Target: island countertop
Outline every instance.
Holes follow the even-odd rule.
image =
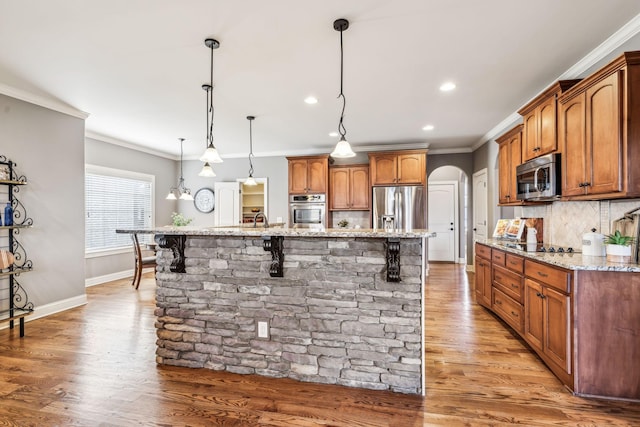
[[[329,228],[315,229],[307,228],[261,227],[219,227],[165,226],[163,227],[132,229],[117,229],[117,233],[155,234],[170,235],[201,236],[248,236],[252,237],[267,236],[300,237],[320,237],[351,238],[355,237],[362,238],[425,238],[434,237],[437,233],[424,229],[403,230],[399,229],[390,230],[378,229],[363,229]]]

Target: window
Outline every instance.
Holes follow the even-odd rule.
[[[116,234],[115,230],[121,228],[146,228],[153,227],[154,221],[153,197],[155,176],[151,175],[96,166],[87,165],[85,169],[85,252],[92,253],[131,247],[131,239],[129,234]],[[141,235],[141,240],[145,241],[152,236]]]

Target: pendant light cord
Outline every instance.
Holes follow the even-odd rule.
[[[250,129],[250,146],[249,161],[250,163],[249,176],[252,177],[254,170],[252,162],[253,155],[252,146],[252,118],[249,119]]]
[[[182,192],[185,188],[184,184],[183,171],[183,144],[184,138],[180,138],[180,146],[181,150],[180,155],[180,173],[179,188],[181,187]]]
[[[343,93],[343,39],[342,35],[344,30],[340,30],[340,93],[338,96],[338,98],[342,97],[343,103],[342,111],[340,117],[338,129],[341,139],[346,139],[346,129],[343,123],[344,113],[346,105],[346,99]]]
[[[210,49],[211,53],[210,58],[210,93],[208,90],[208,98],[209,104],[207,122],[209,130],[208,135],[209,145],[213,146],[213,124],[214,118],[213,95],[213,52],[214,48],[212,46]],[[210,115],[210,121],[209,118],[209,113]]]

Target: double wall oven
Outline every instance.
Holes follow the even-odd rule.
[[[291,195],[289,200],[290,204],[290,223],[293,228],[322,228],[326,227],[326,194],[309,194],[307,195]]]

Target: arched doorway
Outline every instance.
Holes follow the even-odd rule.
[[[428,228],[437,233],[437,237],[429,239],[429,260],[462,263],[466,263],[469,225],[470,218],[469,211],[470,202],[469,197],[470,191],[469,187],[470,183],[467,174],[461,169],[455,166],[441,166],[434,170],[428,177]]]

